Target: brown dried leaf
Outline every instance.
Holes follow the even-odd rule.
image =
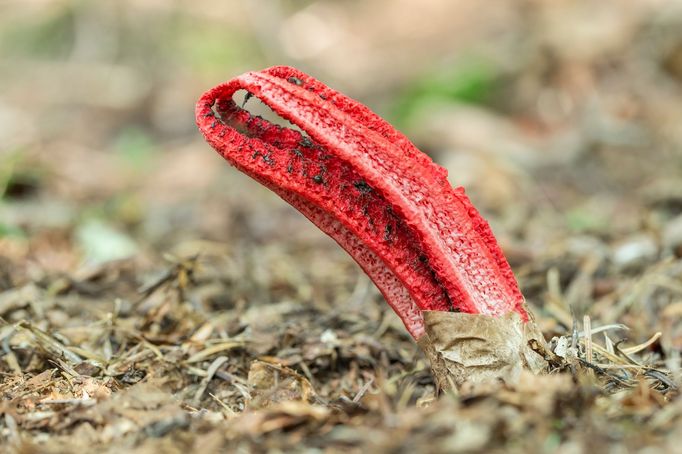
[[[285,401],[302,401],[311,402],[316,395],[315,391],[309,381],[292,369],[276,364],[260,361],[253,361],[248,374],[248,383],[253,389],[252,395],[253,399],[249,405],[252,408],[260,408],[267,407],[274,403]]]

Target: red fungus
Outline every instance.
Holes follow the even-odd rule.
[[[413,336],[418,339],[424,334],[422,310],[451,311],[500,316],[516,311],[525,322],[528,317],[514,276],[486,221],[481,217],[461,188],[452,188],[447,179],[447,172],[419,150],[402,134],[363,105],[331,89],[308,75],[290,67],[273,67],[263,71],[246,73],[206,92],[196,105],[196,121],[209,144],[234,166],[269,188],[301,212],[323,231],[339,243],[359,264],[374,282]],[[245,90],[304,132],[275,125],[239,107],[232,98],[238,90]]]

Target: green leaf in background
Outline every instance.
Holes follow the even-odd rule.
[[[8,151],[0,151],[0,202],[4,200],[30,195],[39,188],[45,175],[45,169],[38,163],[27,158],[24,148],[16,148]]]
[[[108,261],[126,258],[136,254],[138,250],[136,243],[126,234],[116,229],[111,225],[97,219],[88,219],[79,226],[76,231],[76,239],[84,255],[85,260],[90,263],[103,263]]]
[[[8,55],[16,55],[54,58],[68,55],[72,47],[74,39],[74,12],[72,7],[68,4],[57,6],[45,6],[44,14],[30,16],[26,15],[20,17],[14,22],[8,26],[0,28],[0,53]]]
[[[432,104],[448,102],[457,103],[483,104],[489,101],[498,84],[500,78],[501,70],[494,65],[479,58],[470,58],[459,62],[449,67],[430,73],[415,81],[397,100],[391,111],[391,117],[394,122],[402,127],[409,123],[414,114]]]
[[[6,192],[10,185],[11,180],[14,173],[15,168],[19,159],[19,153],[10,153],[5,155],[0,156],[0,202],[4,197]]]
[[[157,150],[153,138],[148,135],[144,130],[138,127],[131,127],[123,129],[116,139],[114,147],[119,153],[125,164],[136,170],[144,170],[151,164],[153,156]]]
[[[239,30],[199,22],[195,18],[183,17],[177,21],[172,29],[172,34],[167,41],[168,51],[174,53],[174,57],[183,64],[204,75],[221,78],[235,69],[246,65],[257,66],[262,65],[259,48],[253,37]]]
[[[21,239],[26,238],[26,235],[22,229],[16,226],[11,225],[3,223],[0,223],[0,238],[14,238]]]
[[[600,212],[590,207],[580,206],[581,207],[576,207],[568,211],[565,216],[566,224],[571,231],[578,233],[608,231],[609,221],[604,212]]]

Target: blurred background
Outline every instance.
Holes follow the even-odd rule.
[[[164,254],[216,256],[235,286],[211,294],[221,309],[241,300],[253,304],[290,300],[329,307],[343,303],[367,285],[357,267],[336,246],[281,201],[225,164],[198,134],[193,121],[194,102],[203,91],[242,72],[278,64],[293,65],[366,104],[394,124],[449,171],[451,183],[465,186],[474,202],[489,219],[521,281],[527,299],[560,322],[570,323],[570,309],[610,320],[657,323],[666,309],[675,320],[679,308],[680,267],[682,248],[682,2],[669,0],[494,0],[483,6],[478,0],[372,1],[160,1],[4,0],[0,8],[0,290],[36,281],[60,295],[60,276],[81,276],[100,265],[133,257],[138,268],[133,280],[139,285],[146,274],[162,266]],[[680,344],[679,332],[667,332],[669,346]],[[11,320],[32,315],[21,311],[5,315]]]
[[[311,446],[434,447],[444,450],[518,446],[549,450],[581,440],[587,448],[641,445],[651,439],[638,435],[643,415],[656,415],[647,431],[678,435],[670,398],[649,387],[671,391],[676,385],[661,371],[645,380],[620,369],[599,388],[574,386],[569,375],[549,376],[510,395],[467,402],[446,398],[422,408],[434,395],[428,366],[400,323],[352,259],[285,203],[229,166],[203,141],[194,124],[194,104],[203,91],[242,72],[283,64],[296,66],[380,113],[448,170],[452,185],[462,185],[493,227],[546,337],[566,335],[588,315],[594,327],[617,322],[603,344],[652,342],[637,349],[644,363],[669,370],[679,383],[682,345],[682,1],[676,0],[288,0],[114,0],[0,0],[0,391],[15,415],[0,420],[0,444],[26,436],[57,453],[98,443],[143,443],[153,452],[212,451],[206,445],[243,436],[244,449],[268,441],[277,451],[305,440]],[[249,413],[279,400],[290,402],[284,410]],[[319,438],[275,431],[292,426]],[[629,391],[597,399],[595,393],[615,388]],[[285,376],[288,389],[271,391]]]

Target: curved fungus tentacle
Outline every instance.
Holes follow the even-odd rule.
[[[406,137],[363,105],[333,90],[310,76],[292,68],[280,66],[241,75],[206,92],[196,105],[196,121],[207,141],[232,165],[274,191],[340,244],[359,264],[375,283],[391,306],[401,318],[412,336],[418,339],[425,333],[422,311],[451,311],[500,317],[512,312],[518,313],[523,321],[528,321],[523,299],[513,274],[487,223],[473,206],[462,188],[452,188],[447,179],[447,172],[414,146]],[[232,98],[238,90],[246,90],[300,130],[278,126],[239,107]]]

